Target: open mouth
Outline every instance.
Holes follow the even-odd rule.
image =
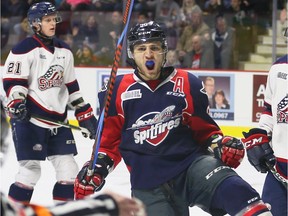
[[[155,64],[154,61],[150,60],[148,61],[146,61],[145,66],[150,70],[154,69]]]

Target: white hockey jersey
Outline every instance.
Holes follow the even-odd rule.
[[[268,135],[272,135],[272,139],[271,143],[276,157],[281,158],[287,161],[288,149],[288,55],[285,55],[277,60],[271,67],[268,75],[267,80],[266,90],[264,98],[265,104],[265,110],[262,114],[259,123],[259,127],[267,131]]]
[[[27,38],[14,47],[9,54],[4,65],[3,76],[3,86],[8,98],[15,92],[20,92],[27,96],[26,105],[31,114],[34,114],[58,121],[65,121],[67,117],[67,105],[73,101],[82,97],[80,92],[78,83],[75,77],[74,64],[74,60],[73,55],[67,44],[56,38],[53,39],[53,46],[48,47],[35,35],[32,37]],[[30,121],[40,126],[49,128],[54,125],[44,123],[32,118]]]

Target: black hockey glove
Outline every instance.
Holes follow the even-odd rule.
[[[14,99],[9,102],[6,107],[7,113],[10,118],[15,119],[21,121],[29,121],[30,117],[30,115],[26,106],[26,100],[24,99]]]
[[[74,193],[75,199],[80,199],[84,198],[84,197],[92,194],[96,191],[97,191],[101,190],[105,183],[105,179],[108,174],[113,170],[114,162],[106,155],[102,153],[99,153],[97,158],[97,162],[95,166],[94,170],[92,170],[92,173],[88,173],[89,163],[89,161],[85,163],[83,167],[78,174],[75,181],[74,186]]]
[[[86,128],[90,133],[89,139],[95,139],[96,133],[97,127],[96,129],[97,120],[94,115],[93,112],[93,110],[89,103],[75,110],[75,114],[77,121],[78,119],[79,126]],[[88,137],[86,133],[82,133],[84,137]]]
[[[244,138],[242,140],[245,145],[247,153],[247,156],[250,163],[252,165],[256,168],[256,170],[262,173],[266,173],[269,169],[265,163],[269,163],[271,166],[275,166],[276,159],[274,155],[274,152],[269,143],[270,141],[268,136],[266,130],[265,130],[258,128],[252,128],[248,133],[244,132],[243,131]]]
[[[215,157],[221,159],[224,163],[233,168],[237,168],[240,164],[243,159],[245,154],[245,150],[242,141],[234,137],[226,136],[223,137],[219,135],[213,135],[211,138],[211,146],[214,152]]]

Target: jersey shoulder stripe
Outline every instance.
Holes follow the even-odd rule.
[[[63,41],[57,38],[55,38],[53,39],[54,45],[55,47],[59,48],[63,48],[71,50],[69,45]]]
[[[32,37],[27,37],[29,38],[26,38],[20,42],[15,46],[12,49],[12,53],[15,54],[24,54],[29,52],[34,49],[38,47],[41,47],[41,44],[37,40]]]
[[[202,81],[196,76],[192,73],[189,72],[185,70],[179,69],[177,69],[177,75],[180,76],[187,77],[188,79],[189,85],[192,91],[192,92],[200,90],[203,88]]]
[[[13,46],[12,53],[15,54],[24,54],[29,52],[36,48],[39,48],[45,46],[39,41],[41,40],[34,38],[36,37],[28,37],[23,40],[14,47]],[[53,40],[54,46],[58,48],[62,48],[67,49],[71,51],[69,45],[57,38],[54,38]]]

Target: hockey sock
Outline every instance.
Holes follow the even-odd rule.
[[[8,195],[13,199],[17,201],[24,202],[25,202],[29,203],[30,201],[34,190],[23,187],[20,186],[15,183],[13,183],[10,187]]]
[[[58,182],[56,183],[55,184],[53,190],[53,200],[56,201],[62,201],[73,200],[74,198],[74,185],[72,184],[62,184]]]
[[[272,216],[272,215],[268,208],[266,204],[263,203],[263,201],[258,201],[255,203],[253,203],[248,206],[235,215],[236,216]]]
[[[245,181],[239,176],[233,176],[226,178],[217,188],[214,194],[211,205],[212,208],[221,209],[225,209],[229,215],[235,215],[243,209],[247,207],[249,204],[257,201],[260,200],[260,197],[256,190],[254,189]]]

